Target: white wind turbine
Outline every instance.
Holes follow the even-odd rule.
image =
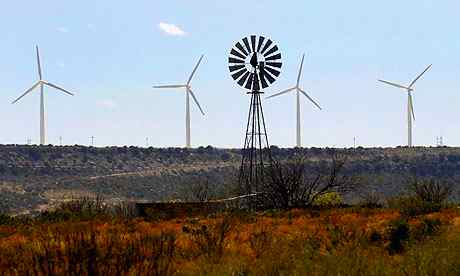
[[[302,57],[302,59],[299,70],[296,84],[294,87],[287,89],[283,91],[267,97],[267,99],[270,98],[278,96],[292,91],[296,91],[296,107],[297,117],[296,138],[296,145],[297,147],[301,147],[301,126],[300,105],[300,93],[301,93],[306,97],[317,107],[321,110],[321,108],[318,103],[315,102],[305,91],[300,88],[300,80],[302,72],[303,65],[305,53]]]
[[[204,115],[205,115],[196,97],[191,88],[190,84],[193,77],[204,56],[205,55],[202,55],[197,63],[188,79],[188,80],[186,84],[174,85],[167,85],[153,86],[153,88],[185,88],[186,96],[186,147],[189,148],[191,147],[191,128],[190,107],[190,95],[192,96],[193,100],[198,107],[203,116]]]
[[[17,102],[26,95],[34,90],[35,88],[40,87],[40,145],[44,145],[46,143],[45,126],[45,115],[44,92],[44,87],[45,85],[58,90],[65,93],[73,96],[72,93],[58,86],[42,79],[42,70],[40,60],[39,49],[36,45],[36,49],[37,63],[39,80],[35,84],[19,97],[11,103],[13,104]]]
[[[407,111],[408,133],[408,147],[412,147],[412,119],[415,120],[415,115],[413,106],[412,93],[415,89],[414,84],[432,67],[431,63],[427,68],[412,81],[409,86],[402,85],[395,83],[383,80],[377,80],[379,81],[386,84],[399,88],[404,89],[408,94]]]

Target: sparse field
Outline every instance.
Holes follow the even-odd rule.
[[[3,275],[156,275],[371,275],[460,275],[460,210],[454,207],[435,213],[417,216],[409,219],[402,218],[398,210],[355,208],[316,211],[310,210],[296,210],[279,212],[269,211],[262,213],[222,213],[214,216],[158,221],[135,218],[112,217],[105,215],[97,216],[87,219],[67,219],[55,222],[46,219],[24,220],[4,218],[0,229],[0,269]]]

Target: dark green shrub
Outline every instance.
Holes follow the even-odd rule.
[[[438,219],[424,218],[419,226],[418,225],[414,231],[414,235],[415,239],[420,240],[422,240],[428,237],[438,234],[441,228],[442,224],[442,222]]]
[[[387,248],[390,254],[398,254],[402,253],[405,249],[405,242],[409,240],[410,236],[410,230],[409,225],[405,219],[399,219],[392,222],[391,223],[388,230],[389,243]]]

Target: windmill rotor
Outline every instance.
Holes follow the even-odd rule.
[[[257,91],[268,87],[275,82],[277,77],[280,75],[282,66],[280,50],[276,44],[270,39],[260,36],[253,35],[244,38],[240,41],[238,41],[230,51],[228,60],[230,73],[233,79],[242,87],[252,91]]]

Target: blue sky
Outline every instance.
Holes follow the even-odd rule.
[[[302,102],[302,141],[304,146],[351,146],[355,135],[360,146],[398,146],[406,143],[406,93],[380,84],[375,79],[382,78],[407,84],[431,62],[434,67],[418,82],[414,96],[415,113],[414,140],[415,145],[434,145],[436,136],[443,135],[446,145],[460,145],[460,132],[458,126],[460,95],[460,38],[458,34],[460,2],[454,0],[388,1],[183,1],[91,1],[87,0],[33,1],[18,0],[2,2],[0,13],[0,122],[1,126],[0,143],[25,143],[28,136],[37,144],[39,135],[39,93],[33,93],[14,106],[10,103],[37,79],[34,45],[39,43],[44,69],[44,78],[75,92],[74,98],[48,89],[46,93],[48,142],[57,144],[61,135],[65,144],[88,144],[94,134],[97,146],[114,145],[145,145],[146,136],[153,147],[182,146],[185,142],[185,93],[180,90],[153,90],[151,85],[184,82],[201,54],[206,55],[191,85],[206,113],[204,117],[192,105],[192,145],[197,146],[239,147],[242,143],[249,98],[227,73],[227,54],[236,41],[249,34],[264,34],[277,42],[283,54],[283,71],[276,83],[264,92],[270,94],[294,85],[302,52],[306,53],[302,86],[324,107],[323,111],[316,110],[305,98]],[[290,94],[263,102],[271,144],[292,147],[295,143],[295,94]],[[169,24],[169,33],[160,27],[161,23]]]

